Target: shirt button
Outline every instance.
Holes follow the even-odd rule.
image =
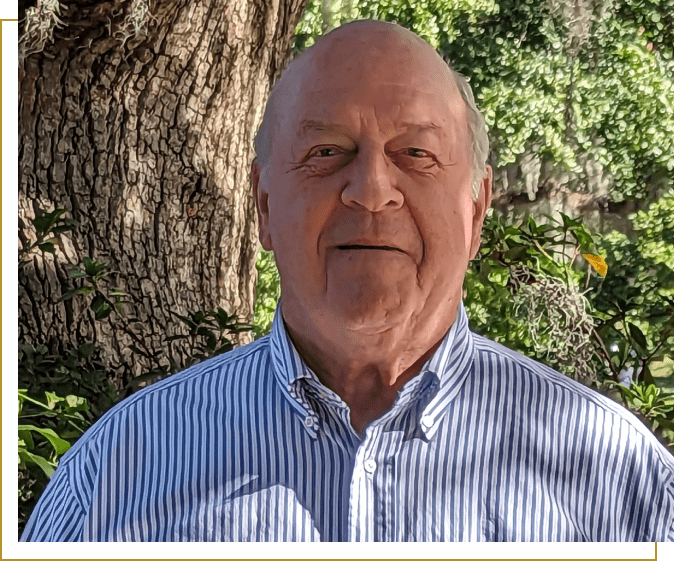
[[[311,416],[306,416],[304,419],[304,423],[306,427],[310,428],[314,426],[315,425],[315,421],[313,417]]]
[[[421,421],[422,425],[427,429],[432,427],[433,425],[433,419],[429,416],[422,416]]]
[[[376,469],[377,465],[375,461],[371,459],[367,459],[364,464],[365,470],[369,473],[373,473]]]

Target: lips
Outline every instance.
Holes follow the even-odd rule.
[[[391,246],[383,245],[376,245],[354,244],[345,244],[336,246],[338,249],[347,250],[384,250],[397,252],[404,253],[401,249]]]

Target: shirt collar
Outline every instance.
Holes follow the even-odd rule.
[[[434,435],[449,404],[456,396],[468,376],[473,356],[474,344],[463,302],[460,302],[456,320],[433,355],[428,359],[417,376],[406,384],[401,391],[401,398],[410,393],[410,388],[415,387],[427,372],[431,373],[436,382],[433,396],[420,417],[421,428],[429,439]],[[288,335],[281,313],[281,300],[278,301],[270,336],[270,346],[273,370],[283,392],[294,408],[304,415],[309,413],[304,405],[299,402],[293,386],[297,380],[304,378],[314,387],[323,388],[321,395],[330,401],[334,394],[328,388],[324,388],[315,373],[304,363]]]

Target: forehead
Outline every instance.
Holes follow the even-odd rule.
[[[313,88],[307,88],[302,91],[295,104],[296,113],[321,113],[324,117],[345,110],[372,109],[377,113],[392,118],[403,118],[435,114],[440,115],[451,112],[452,91],[447,91],[446,84],[436,84],[436,88],[419,86],[412,81],[377,81],[374,77],[366,81],[337,81],[326,80],[315,83]]]
[[[412,123],[430,121],[444,127],[457,120],[462,121],[465,114],[465,107],[448,67],[429,45],[427,49],[414,42],[404,41],[403,48],[394,49],[397,38],[386,34],[373,37],[358,35],[347,41],[343,38],[323,44],[320,49],[308,56],[289,73],[286,84],[279,96],[277,108],[283,135],[300,133],[300,124],[307,120],[344,123],[366,118],[379,120],[379,125],[395,125],[397,121]]]

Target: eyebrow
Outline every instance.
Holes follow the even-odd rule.
[[[313,131],[326,131],[347,134],[348,130],[345,126],[333,123],[326,123],[312,119],[305,119],[300,122],[297,135],[298,140],[303,138]],[[394,123],[395,129],[403,128],[416,133],[428,131],[437,131],[441,129],[439,125],[430,121],[425,121],[417,123],[403,121]]]

